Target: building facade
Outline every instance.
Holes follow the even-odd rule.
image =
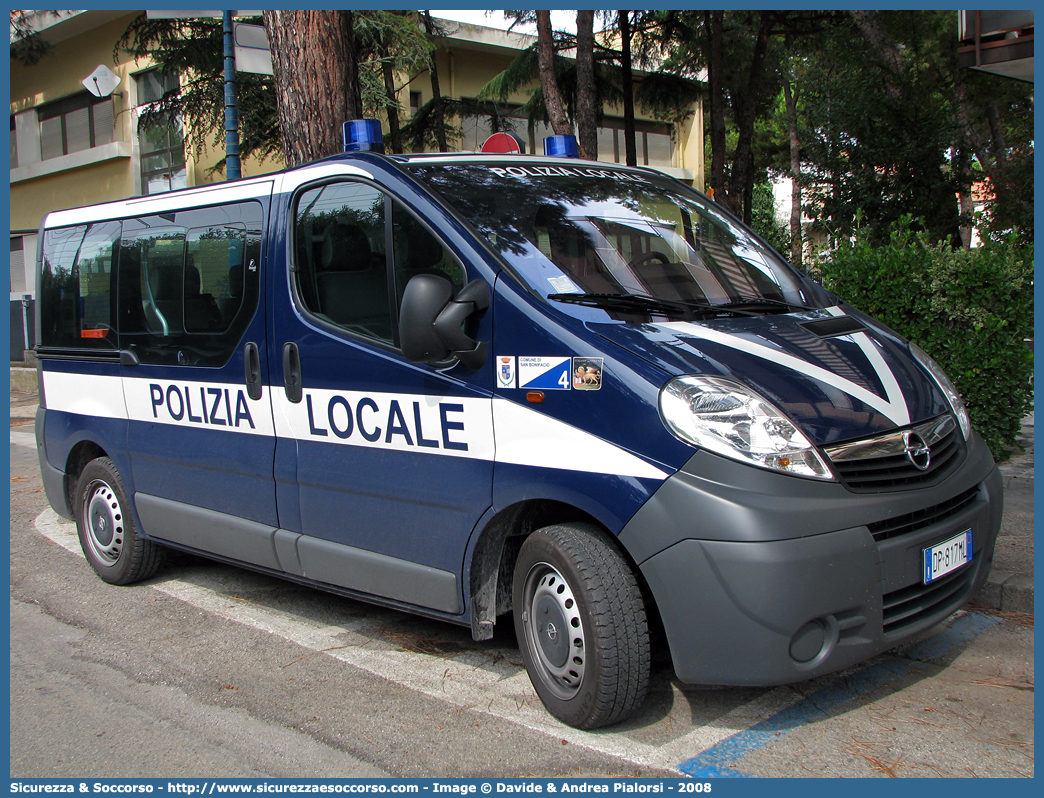
[[[209,171],[224,154],[211,149],[199,157],[182,145],[181,130],[166,126],[140,127],[141,110],[164,94],[176,77],[161,74],[152,63],[138,61],[113,51],[124,32],[141,10],[36,11],[29,21],[54,50],[30,67],[11,61],[10,112],[10,276],[12,358],[21,359],[23,349],[31,348],[37,230],[44,216],[50,211],[220,181],[224,174]],[[454,98],[472,98],[533,41],[532,37],[465,23],[439,21],[446,35],[439,38],[436,56],[442,94]],[[703,187],[703,110],[698,106],[678,125],[640,116],[636,122],[638,162]],[[599,132],[599,161],[623,162],[623,110],[607,108]],[[542,136],[551,134],[540,124],[531,129],[516,109],[528,99],[528,89],[503,103],[504,123],[527,142],[527,152],[540,152]],[[430,80],[424,75],[402,76],[399,99],[403,109],[417,109],[431,98]],[[450,149],[476,150],[491,130],[487,119],[462,119],[460,137]],[[108,67],[121,80],[113,93],[98,98],[82,82],[100,66]],[[243,160],[244,178],[283,168],[279,160]]]

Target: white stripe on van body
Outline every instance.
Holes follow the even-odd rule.
[[[306,389],[300,402],[291,403],[281,389],[272,389],[276,434],[282,438],[323,443],[418,452],[493,461],[495,455],[493,425],[489,399],[473,397],[433,396],[414,394]]]
[[[371,173],[357,166],[341,162],[320,163],[303,166],[278,176],[279,180],[278,193],[287,193],[306,183],[326,178],[341,177],[356,177],[373,178]]]
[[[120,377],[99,375],[58,372],[43,370],[41,374],[43,394],[47,409],[60,411],[80,415],[116,419],[128,419],[128,413]]]
[[[113,378],[121,380],[129,420],[270,436],[275,436],[268,387],[262,387],[262,396],[256,400],[250,399],[244,385],[181,380],[134,378]]]
[[[524,466],[662,480],[670,475],[628,451],[583,430],[506,399],[307,389],[300,403],[290,403],[282,386],[264,386],[261,399],[251,401],[240,384],[63,373],[43,370],[44,391],[48,410],[225,432],[253,434],[338,445],[348,445],[467,458]]]
[[[669,475],[635,455],[598,437],[527,407],[496,397],[493,403],[493,414],[497,445],[496,462],[529,466],[558,468],[566,470],[663,480]]]
[[[791,369],[840,390],[881,413],[898,426],[907,426],[911,420],[907,403],[895,378],[872,340],[864,333],[839,337],[847,337],[859,346],[866,356],[885,387],[886,397],[882,397],[830,371],[776,348],[734,335],[689,322],[668,322],[654,325],[675,335],[687,336],[709,341],[768,360]]]
[[[229,203],[270,197],[274,183],[270,176],[226,185],[206,186],[174,192],[132,198],[98,205],[55,211],[48,214],[44,222],[45,229],[87,223],[99,220],[127,218]]]

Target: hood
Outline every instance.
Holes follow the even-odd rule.
[[[950,411],[948,403],[931,376],[918,364],[905,341],[878,323],[849,307],[835,307],[824,310],[699,322],[671,322],[659,324],[588,324],[602,338],[631,351],[673,375],[694,374],[726,377],[747,386],[771,401],[819,445],[860,438],[922,421]]]

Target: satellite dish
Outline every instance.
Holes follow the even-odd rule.
[[[97,97],[106,97],[110,96],[121,82],[121,78],[104,65],[99,65],[82,83],[90,93]]]

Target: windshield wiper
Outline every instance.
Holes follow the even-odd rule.
[[[801,304],[765,297],[750,297],[725,303],[721,307],[731,310],[762,311],[770,311],[784,309],[788,312],[797,311],[808,311],[813,309]]]
[[[688,300],[668,300],[642,294],[579,293],[558,293],[548,295],[548,299],[560,302],[627,312],[648,312],[669,315],[684,315],[690,313],[697,313],[714,315],[749,316],[761,315],[756,311],[748,310],[744,308],[709,304]]]
[[[560,302],[614,310],[631,311],[644,311],[665,314],[673,314],[684,313],[687,308],[682,303],[659,299],[651,296],[636,294],[584,293],[557,293],[548,295],[548,299]]]

